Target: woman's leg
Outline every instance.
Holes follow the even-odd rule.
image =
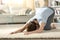
[[[51,27],[55,25],[51,24],[53,22],[54,14],[55,13],[52,14],[48,17],[47,22],[44,28],[46,30],[50,30],[52,28],[54,27]]]

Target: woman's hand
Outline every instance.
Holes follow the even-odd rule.
[[[12,32],[9,34],[16,34],[18,32]]]
[[[18,33],[23,32],[21,29],[16,31],[10,33],[10,34],[14,34]]]

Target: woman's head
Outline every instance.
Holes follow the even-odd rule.
[[[37,20],[38,19],[34,19],[34,20],[29,22],[27,29],[27,31],[33,31],[39,28],[39,24]]]

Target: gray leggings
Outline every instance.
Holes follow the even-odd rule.
[[[54,14],[55,13],[51,14],[48,18],[47,22],[44,28],[44,30],[50,30],[51,28],[50,24],[53,22]]]

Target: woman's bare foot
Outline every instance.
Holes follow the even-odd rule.
[[[54,23],[51,23],[51,27],[52,29],[56,29],[56,27]]]

